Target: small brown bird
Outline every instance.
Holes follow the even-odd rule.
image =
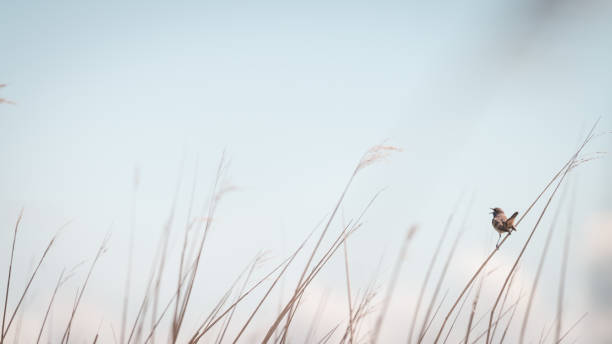
[[[497,208],[491,208],[493,217],[492,221],[492,225],[499,235],[498,240],[496,247],[498,248],[502,233],[511,233],[513,230],[516,231],[516,229],[514,226],[514,222],[519,212],[515,212],[510,218],[507,218],[505,214],[501,208],[495,207]]]

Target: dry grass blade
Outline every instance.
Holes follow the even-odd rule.
[[[450,228],[450,225],[452,220],[453,214],[450,214],[445,226],[442,234],[439,240],[435,251],[431,259],[428,267],[426,273],[425,277],[422,284],[416,306],[413,314],[409,333],[407,342],[410,343],[412,342],[413,333],[416,322],[420,308],[424,295],[425,290],[432,272],[434,266],[444,241]]]
[[[289,314],[288,321],[283,330],[284,332],[281,338],[281,341],[286,339],[288,327],[297,309],[296,303],[299,303],[305,291],[308,286],[341,245],[352,232],[358,228],[356,227],[351,229],[351,231],[347,231],[349,227],[345,227],[345,229],[339,234],[337,238],[328,250],[313,268],[302,284],[301,288],[294,295],[283,309],[273,325],[268,331],[264,339],[264,343],[268,341],[276,328],[285,315]],[[292,309],[294,313],[291,313]]]
[[[53,245],[58,235],[59,231],[69,224],[68,222],[58,230],[55,235],[51,238],[36,267],[31,275],[21,296],[16,306],[6,327],[2,335],[3,340],[6,336],[15,317],[18,312],[23,301],[39,269],[46,257],[49,251]]]
[[[355,313],[353,321],[355,334],[356,337],[359,338],[361,327],[360,327],[364,322],[367,316],[375,312],[374,306],[370,304],[372,304],[377,295],[377,291],[372,289],[364,295],[364,299],[357,311]],[[364,337],[368,337],[370,333],[366,333]],[[358,343],[363,341],[357,340]]]
[[[360,324],[366,315],[372,312],[369,308],[371,303],[374,299],[376,295],[376,292],[374,287],[376,278],[372,278],[369,284],[366,288],[360,301],[358,302],[353,314],[353,318],[350,322],[352,323],[353,328],[354,336],[357,337]],[[345,342],[350,335],[349,330],[349,326],[347,325],[345,332],[343,336],[340,341],[341,344]],[[355,300],[359,299],[359,295],[357,295]]]
[[[517,307],[519,302],[522,297],[522,295],[517,298],[517,299],[513,304],[508,307],[508,309],[503,312],[500,317],[497,318],[495,322],[497,323],[501,321],[507,315]],[[487,331],[488,330],[484,330],[475,340],[471,342],[471,344],[475,344],[482,338],[486,335]],[[478,323],[477,321],[477,324],[473,326],[476,327]]]
[[[23,208],[22,208],[19,215],[15,225],[13,236],[10,260],[8,272],[4,304],[3,311],[2,323],[2,327],[0,333],[0,344],[4,343],[5,323],[8,299],[10,288],[10,283],[13,263],[15,243],[16,243],[16,238],[18,230],[23,214]],[[6,85],[0,85],[0,87],[4,87]]]
[[[441,307],[445,300],[448,295],[449,290],[447,289],[435,310],[432,316],[424,330],[424,333],[428,333],[427,332],[437,316],[438,313],[441,308]]]
[[[165,233],[168,226],[164,226],[154,257],[149,273],[149,277],[143,298],[137,313],[127,340],[128,344],[134,340],[134,342],[139,342],[143,329],[143,322],[150,306],[151,294],[151,289],[159,271],[158,263],[165,254],[163,253],[165,244]],[[187,271],[183,277],[179,276],[178,283],[182,286],[184,281],[188,276],[190,272],[192,272],[195,266],[195,261]]]
[[[507,288],[506,289],[504,297],[497,316],[497,319],[499,319],[503,309],[505,305],[511,289],[512,289],[513,283],[515,280],[515,278],[518,273],[520,269],[520,262],[519,264],[519,268],[515,269],[513,273]],[[499,322],[495,322],[493,326],[493,331],[492,329],[491,335],[492,341],[495,337],[495,335]],[[482,315],[486,317],[486,314]]]
[[[151,327],[154,327],[157,316],[157,312],[158,306],[160,289],[165,267],[168,243],[175,213],[178,196],[182,182],[183,163],[181,164],[179,175],[175,189],[169,216],[164,228],[162,239],[163,245],[161,257],[159,262],[157,276],[154,288],[154,293],[151,317]],[[154,332],[150,342],[155,342]]]
[[[197,182],[198,171],[199,167],[199,160],[197,160],[194,169],[194,176],[193,178],[189,204],[187,214],[187,218],[185,226],[184,235],[178,274],[178,282],[176,294],[177,294],[174,311],[173,318],[173,324],[177,320],[179,309],[179,300],[181,299],[182,285],[180,281],[183,274],[187,251],[187,245],[188,241],[189,233],[195,222],[191,220]],[[174,330],[174,324],[173,326],[173,332]]]
[[[565,288],[565,284],[567,268],[567,264],[569,253],[569,247],[571,240],[571,231],[570,233],[571,224],[571,214],[568,221],[568,228],[566,229],[566,233],[564,243],[564,248],[561,267],[559,289],[558,293],[557,308],[557,318],[555,336],[555,342],[557,343],[561,340],[560,336],[562,324],[563,312],[563,303]]]
[[[23,321],[23,319],[25,311],[20,313],[15,326],[15,333],[13,338],[13,342],[16,343],[20,343],[21,336],[21,332]],[[25,304],[24,303],[23,308],[25,308]]]
[[[143,298],[133,324],[127,340],[128,344],[134,339],[135,342],[138,342],[141,334],[142,328],[141,320],[145,318],[149,305],[151,287],[154,281],[156,268],[159,257],[159,253],[161,249],[162,243],[160,239],[157,248],[153,262],[150,270],[149,277]]]
[[[432,308],[435,303],[438,294],[440,290],[445,277],[451,262],[460,239],[464,232],[467,222],[469,211],[473,203],[473,197],[469,205],[464,218],[462,225],[457,234],[450,250],[448,256],[437,283],[433,294],[423,320],[423,323],[419,332],[417,343],[421,343],[425,337],[426,331],[426,324],[428,323]],[[436,337],[436,342],[438,339]],[[440,334],[439,332],[438,338]]]
[[[548,337],[552,331],[556,323],[556,318],[555,318],[549,326],[546,326],[542,328],[542,333],[540,338],[538,342],[540,344],[545,343]]]
[[[145,340],[146,344],[151,338],[155,332],[159,324],[165,315],[167,311],[172,303],[178,296],[178,292],[176,290],[175,292],[166,305],[162,313],[154,323],[151,329],[149,334]],[[181,287],[184,283],[191,269],[187,271],[181,279],[179,279],[179,287]]]
[[[443,342],[443,344],[445,344],[447,341],[453,329],[456,322],[461,314],[461,312],[468,299],[472,289],[473,289],[474,284],[473,283],[470,287],[466,296],[463,300],[462,303],[451,324]]]
[[[127,322],[128,306],[128,302],[130,298],[131,277],[132,273],[134,240],[136,203],[136,193],[138,188],[140,176],[137,168],[134,172],[132,201],[130,215],[130,233],[128,251],[128,257],[126,279],[124,287],[124,293],[122,309],[121,327],[120,338],[120,343],[124,343]]]
[[[331,330],[326,333],[318,343],[320,344],[324,344],[328,342],[335,332],[339,326],[341,324],[338,324],[331,329]]]
[[[118,344],[119,343],[117,337],[115,329],[112,323],[109,323],[110,327],[113,337],[113,342],[114,344]]]
[[[306,289],[318,274],[348,237],[348,236],[356,231],[360,227],[360,223],[355,225],[349,229],[350,223],[349,224],[338,236],[317,264],[313,268],[305,280],[301,288],[298,292],[288,303],[283,312],[287,312],[293,308],[294,312],[289,317],[289,324],[293,318],[294,314],[298,307],[293,305],[299,304]],[[368,208],[376,197],[376,195],[366,208]],[[286,333],[287,325],[283,338],[286,338]]]
[[[65,269],[63,269],[61,273],[51,297],[49,304],[45,313],[37,339],[36,343],[38,344],[39,343],[49,314],[54,301],[56,295],[58,291],[62,284],[66,282],[67,279],[71,277],[71,275],[68,275],[65,279],[64,277]]]
[[[401,268],[405,259],[406,254],[408,246],[418,227],[414,225],[407,230],[402,246],[393,270],[390,283],[388,285],[384,300],[383,301],[382,309],[380,314],[376,321],[372,338],[372,343],[376,343],[378,339],[386,313],[398,279]]]
[[[82,298],[90,277],[97,262],[102,255],[107,249],[107,244],[110,237],[108,233],[103,240],[90,267],[88,273],[77,297],[67,325],[62,338],[61,343],[68,343],[69,336],[74,319]]]
[[[227,165],[224,153],[220,160],[217,170],[215,180],[213,184],[212,191],[202,235],[194,262],[195,262],[195,266],[188,281],[183,299],[180,303],[179,311],[176,318],[173,322],[172,335],[172,343],[175,343],[178,337],[188,306],[195,281],[207,236],[212,225],[212,220],[219,202],[225,194],[233,190],[232,186],[222,185],[222,179],[225,173]]]
[[[243,294],[246,289],[247,285],[251,278],[252,274],[256,268],[263,259],[264,257],[262,253],[258,253],[252,263],[248,273],[240,290],[238,294],[238,297]],[[217,340],[215,341],[217,344],[221,344],[224,337],[226,333],[230,323],[237,308],[238,307],[234,307],[227,318],[224,322],[222,329],[219,333]]]
[[[289,316],[289,323],[291,322],[300,304],[306,289],[340,247],[348,238],[354,232],[361,227],[361,222],[354,223],[350,220],[349,223],[339,234],[328,250],[323,255],[319,261],[312,269],[306,278],[301,288],[295,298],[290,300],[289,302],[292,306],[293,311]],[[357,220],[360,221],[362,217],[372,204],[379,194],[377,193],[368,204]],[[286,338],[286,329],[289,327],[285,327],[285,332],[283,338]]]
[[[284,289],[284,284],[286,276],[284,274],[279,283],[280,283],[280,288],[277,311],[279,315],[283,308],[283,297],[284,299],[283,293]],[[275,337],[273,343],[279,343],[281,340],[286,339],[286,332],[277,332]],[[314,231],[322,225],[328,217],[328,215],[324,215],[318,222],[310,234],[311,236],[314,232]]]
[[[138,337],[138,334],[135,332],[138,332],[138,326],[140,322],[142,316],[148,304],[149,292],[149,288],[148,286],[144,297],[135,319],[131,330],[127,340],[127,344],[131,343],[133,336]]]
[[[467,328],[464,343],[468,344],[471,328],[476,311],[479,302],[479,298],[482,290],[482,286],[484,282],[484,274],[481,278],[478,288],[473,301]]]
[[[488,313],[484,313],[474,324],[471,328],[471,331],[473,331],[485,318],[487,314]],[[505,312],[509,312],[509,309],[504,309],[503,306],[505,305],[503,305],[499,308]],[[519,299],[522,298],[522,294],[521,293]],[[503,312],[500,312],[500,316],[502,313]]]
[[[257,262],[258,255],[245,268],[237,277],[219,300],[215,306],[204,320],[193,336],[191,340],[193,341],[196,336],[198,335],[201,330],[209,326],[216,318],[220,311],[227,301],[231,295],[235,287],[247,270],[251,270],[251,269]],[[242,290],[235,302],[237,304],[238,299],[243,295]],[[236,308],[232,308],[232,312]],[[247,280],[249,279],[247,276]]]
[[[174,300],[176,299],[177,295],[175,292],[172,297],[167,303],[159,317],[156,320],[153,324],[149,333],[144,342],[145,344],[152,340],[154,334],[159,324],[163,318]]]
[[[104,321],[100,321],[100,323],[96,332],[96,334],[93,340],[92,344],[96,344],[99,338],[100,329],[102,325],[102,322]]]
[[[174,217],[174,204],[173,204],[171,213],[167,222],[165,226],[164,233],[162,241],[164,243],[163,246],[161,258],[159,262],[156,280],[155,282],[153,296],[153,301],[151,317],[151,327],[153,327],[155,323],[157,317],[157,313],[159,298],[161,283],[164,272],[167,252],[167,247],[169,240],[170,231],[172,226],[172,222]],[[155,338],[154,334],[152,338],[151,336],[151,340],[153,343]]]
[[[515,314],[517,308],[516,306],[513,310],[509,320],[505,328],[501,338],[499,344],[502,344],[504,341],[508,332],[508,330],[511,324]]]
[[[542,328],[542,329],[539,340],[538,339],[538,344],[539,344],[543,343],[546,338],[545,335],[545,332],[547,337],[548,333],[552,327],[553,324],[554,326],[554,320],[553,323],[548,326],[544,325]],[[549,327],[549,330],[547,330],[547,327]]]
[[[346,280],[347,290],[347,299],[349,315],[349,344],[353,344],[354,340],[353,319],[353,311],[352,304],[351,287],[349,269],[347,242],[345,241],[343,244],[344,257],[345,269]]]
[[[587,313],[584,313],[569,329],[559,338],[560,339],[554,342],[557,344],[559,344],[574,328],[588,315],[588,311]]]
[[[240,337],[244,332],[252,320],[255,315],[259,310],[276,285],[284,274],[291,263],[308,239],[306,239],[287,263],[280,272],[279,274],[268,289],[264,296],[261,299],[256,307],[247,320],[234,340],[233,343],[236,343]]]
[[[213,325],[213,320],[217,320],[217,317],[222,308],[226,303],[230,296],[235,286],[235,282],[226,292],[220,299],[215,306],[208,315],[203,322],[198,331],[203,328],[212,328],[212,326],[216,325],[216,321]],[[227,313],[224,313],[223,316],[218,318],[218,320],[222,319]],[[202,333],[200,337],[204,335],[206,333]]]
[[[306,336],[305,335],[304,344],[310,343],[310,339],[316,334],[316,330],[321,319],[326,306],[329,293],[327,289],[320,299],[311,322],[309,329]]]
[[[561,211],[563,201],[565,198],[566,193],[565,189],[561,196],[560,203],[554,216],[550,227],[540,259],[533,283],[530,294],[522,324],[519,339],[519,343],[523,344],[528,321],[531,308],[540,277],[546,257],[550,244],[554,230],[556,226],[556,223]]]
[[[474,286],[474,284],[472,284],[469,289],[459,308],[459,309],[455,316],[452,323],[451,324],[443,342],[444,343],[446,343],[453,329],[456,322],[461,314],[462,310],[468,299]],[[483,315],[474,325],[471,329],[470,331],[474,329],[481,321],[484,317]],[[497,268],[490,271],[485,275],[488,276],[494,272]],[[503,305],[502,303],[502,310],[505,304],[505,299]],[[501,308],[500,310],[500,315],[501,313]]]
[[[348,237],[347,232],[352,223],[352,219],[340,233],[329,249],[323,254],[323,258],[315,265],[309,275],[307,276],[302,288],[298,291],[298,295],[295,295],[295,299],[291,299],[292,304],[287,317],[287,321],[280,334],[280,338],[276,339],[275,343],[285,344],[287,340],[287,336],[289,332],[289,327],[298,309],[302,302],[306,288],[310,283],[314,277],[327,261],[331,257],[330,252],[336,250],[341,243],[344,246]]]

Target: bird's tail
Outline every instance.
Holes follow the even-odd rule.
[[[518,214],[518,212],[514,212],[512,216],[506,220],[506,224],[507,228],[508,228],[512,230],[516,231],[516,229],[514,226],[514,221],[516,218]]]

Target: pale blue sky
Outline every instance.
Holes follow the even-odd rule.
[[[53,231],[69,218],[75,220],[63,236],[41,279],[51,282],[63,266],[86,260],[111,225],[113,233],[109,252],[100,263],[87,307],[94,329],[104,317],[106,335],[117,316],[124,275],[134,168],[139,169],[142,183],[136,196],[137,271],[145,271],[169,209],[182,161],[183,168],[176,236],[180,234],[195,166],[198,160],[198,208],[205,200],[217,161],[224,149],[231,160],[230,181],[241,189],[223,202],[204,266],[218,281],[208,292],[216,298],[245,263],[260,249],[270,249],[277,260],[291,250],[332,206],[356,162],[367,148],[385,140],[405,150],[360,175],[348,196],[345,215],[351,219],[380,187],[388,187],[368,216],[367,225],[351,240],[356,286],[364,286],[384,251],[386,266],[391,267],[406,227],[413,223],[422,224],[404,274],[422,276],[424,267],[409,262],[427,259],[451,208],[463,193],[462,212],[473,194],[469,225],[449,287],[464,283],[465,276],[496,240],[487,211],[491,206],[524,210],[552,175],[561,167],[593,122],[602,115],[599,131],[612,130],[612,5],[604,1],[470,1],[461,3],[388,1],[368,2],[246,2],[5,1],[0,8],[0,84],[0,96],[18,104],[0,106],[0,191],[1,252],[7,252],[11,228],[21,207],[26,210],[16,259],[24,271]],[[578,187],[574,232],[577,239],[572,291],[585,292],[590,247],[596,226],[608,228],[612,222],[612,163],[608,158],[584,165],[570,181]],[[314,289],[331,288],[342,303],[341,264],[335,264]],[[420,282],[403,278],[398,298],[409,304]],[[526,230],[513,237],[501,263],[514,258],[526,236]],[[610,151],[611,135],[595,140],[587,152]],[[570,305],[572,316],[590,308],[588,295]],[[47,290],[40,285],[31,305],[45,304]],[[387,329],[389,341],[407,335],[391,325]],[[534,245],[525,260],[535,263],[540,255]],[[556,284],[556,267],[545,283]],[[397,305],[398,323],[407,314]],[[0,268],[0,286],[6,276],[4,263]],[[525,264],[526,282],[534,264]],[[62,302],[71,305],[68,289]],[[213,302],[205,294],[197,302]],[[223,268],[209,262],[225,261]],[[34,327],[41,320],[32,314]],[[542,245],[543,230],[536,245]]]

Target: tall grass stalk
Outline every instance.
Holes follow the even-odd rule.
[[[14,253],[15,246],[18,229],[23,216],[23,208],[22,208],[16,222],[13,233],[13,238],[11,248],[11,252],[8,273],[6,288],[4,303],[2,321],[2,326],[0,330],[0,344],[4,343],[5,331],[5,321],[7,309],[9,293],[10,289],[10,283],[12,272]],[[6,85],[0,85],[0,87],[4,87]]]
[[[508,321],[504,330],[501,338],[499,344],[503,344],[504,340],[505,339],[513,319],[517,309],[515,306],[514,310],[513,310],[509,320]]]
[[[559,205],[553,217],[541,256],[532,286],[528,301],[523,320],[519,337],[519,343],[521,344],[524,342],[524,338],[532,305],[534,299],[538,284],[543,268],[543,267],[553,234],[556,228],[556,223],[561,212],[563,202],[565,198],[567,188],[565,189],[561,196]]]
[[[138,169],[134,169],[134,173],[132,199],[130,214],[130,233],[128,247],[128,255],[127,270],[124,288],[124,295],[123,299],[121,323],[120,336],[120,343],[125,344],[125,339],[128,311],[129,304],[132,272],[133,258],[135,224],[136,218],[136,197],[140,179]]]
[[[417,343],[419,344],[423,341],[427,331],[426,326],[429,320],[430,315],[438,294],[441,288],[449,267],[452,261],[458,244],[461,238],[464,233],[466,228],[469,211],[473,203],[473,196],[468,207],[461,226],[458,231],[454,241],[451,248],[449,252],[445,263],[439,277],[435,288],[428,307],[424,317],[423,322],[421,328],[419,332]]]
[[[498,312],[497,318],[498,320],[502,311],[503,310],[516,277],[521,267],[520,262],[519,265],[514,271],[507,288],[506,289],[505,293],[504,298]],[[495,335],[499,322],[495,322],[493,326],[493,331],[492,329],[491,335],[492,341],[494,337],[495,339]],[[483,317],[487,315],[485,314],[484,313]]]
[[[473,301],[469,319],[464,342],[466,344],[468,344],[469,338],[471,332],[471,328],[476,310],[479,302],[479,298],[482,290],[482,286],[484,282],[484,274],[481,278],[478,289],[477,290]]]
[[[569,247],[571,240],[571,215],[568,221],[568,227],[566,230],[562,260],[560,276],[559,288],[557,302],[557,316],[555,335],[555,343],[558,343],[561,339],[561,333],[563,314],[563,304],[565,289],[566,274],[567,270],[567,265],[569,253]]]
[[[449,216],[435,250],[430,261],[417,299],[417,303],[413,313],[407,343],[411,344],[415,325],[426,288],[434,266],[441,249],[442,245],[445,240],[449,230],[452,220],[453,216],[452,212]]]
[[[407,230],[406,234],[391,276],[391,279],[388,285],[384,300],[383,299],[382,309],[376,321],[372,338],[372,343],[376,343],[378,339],[382,325],[397,282],[403,263],[404,263],[408,245],[417,230],[417,226],[413,226]]]
[[[353,310],[352,303],[351,286],[349,268],[349,261],[348,257],[347,240],[343,244],[344,260],[345,274],[346,278],[347,296],[347,300],[349,315],[348,319],[349,329],[349,344],[353,344],[354,340],[353,319]]]
[[[570,327],[567,331],[563,333],[558,340],[555,340],[555,343],[558,344],[562,342],[569,334],[582,320],[588,316],[588,312],[586,312],[575,322]]]
[[[94,268],[99,259],[106,251],[108,242],[111,235],[107,234],[99,247],[95,257],[90,266],[90,268],[83,284],[75,300],[75,303],[65,330],[61,342],[62,344],[68,342],[73,322],[82,298]]]
[[[61,230],[71,222],[69,222],[64,225],[58,229],[58,230],[50,240],[36,266],[29,279],[11,316],[2,335],[1,339],[3,342],[7,335],[15,317],[19,310],[21,305],[29,290],[33,281],[37,274],[48,253],[54,244]],[[7,296],[8,294],[8,286],[7,288]]]

